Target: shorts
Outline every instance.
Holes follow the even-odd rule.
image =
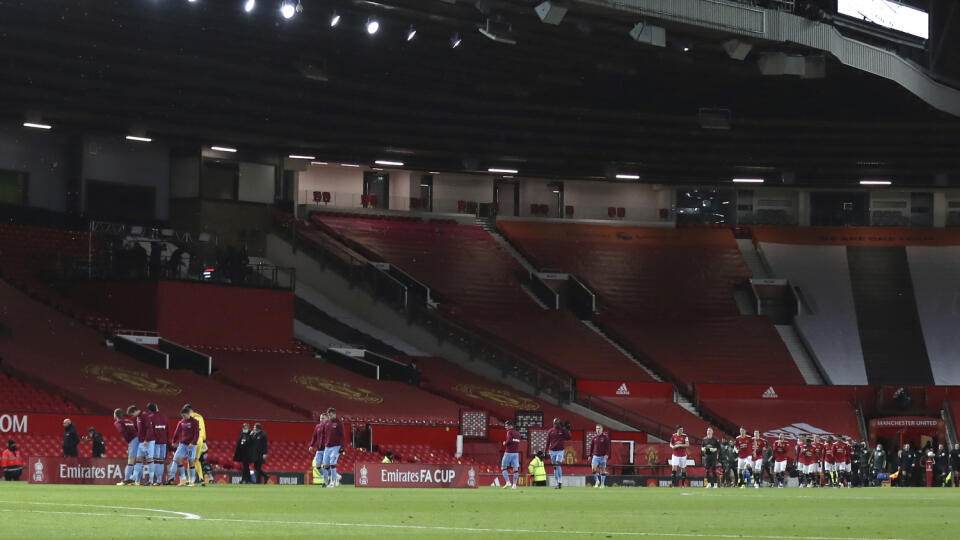
[[[825,462],[824,465],[824,472],[828,472],[838,471],[842,469],[837,468],[837,464],[829,462]]]
[[[775,461],[774,464],[774,473],[778,473],[785,472],[786,470],[787,461],[785,460],[783,461]]]
[[[137,458],[147,458],[152,459],[155,451],[155,441],[146,441],[140,443],[137,453]]]
[[[322,463],[323,466],[336,466],[340,455],[340,446],[335,446],[327,447],[323,450]]]
[[[763,459],[761,458],[759,459],[755,459],[753,463],[753,470],[758,472],[762,470],[763,468]]]
[[[154,460],[158,460],[162,461],[165,460],[167,451],[167,445],[163,444],[155,444],[153,456]]]
[[[607,464],[607,458],[603,456],[592,456],[592,467],[606,468]]]
[[[507,469],[511,468],[515,469],[519,469],[519,453],[509,453],[505,452],[501,462],[501,466],[503,469]]]
[[[709,470],[716,469],[718,465],[716,458],[704,457],[703,464],[704,468]]]
[[[852,468],[850,463],[843,463],[838,465],[842,467],[843,468],[837,469],[843,472],[851,472]]]
[[[549,453],[551,461],[553,465],[561,465],[563,461],[565,454],[565,450],[560,450],[558,451],[550,451]]]
[[[670,461],[670,466],[675,467],[686,468],[687,464],[687,456],[671,456]]]
[[[182,442],[178,447],[175,453],[174,457],[174,461],[178,462],[184,459],[186,459],[191,463],[196,460],[196,446],[190,446]]]
[[[314,461],[314,467],[321,467],[323,464],[323,456],[324,452],[322,448],[316,452],[316,453]]]
[[[819,472],[818,469],[818,465],[816,464],[809,464],[803,466],[803,473],[806,474],[815,474]]]
[[[737,462],[737,466],[738,470],[742,470],[746,468],[752,468],[754,463],[752,458],[738,458]]]
[[[139,439],[135,436],[128,444],[128,449],[127,454],[128,458],[135,459],[137,456],[139,448]]]

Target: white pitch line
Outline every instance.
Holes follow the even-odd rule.
[[[158,516],[125,514],[57,511],[0,509],[4,512],[17,512],[78,515],[110,517],[129,517],[173,520],[184,519],[215,522],[279,525],[296,525],[410,530],[429,530],[433,531],[528,534],[598,535],[628,537],[714,538],[772,540],[906,540],[894,538],[806,536],[723,534],[679,533],[634,531],[607,531],[545,530],[497,528],[463,527],[420,525],[361,523],[268,520],[216,518],[206,518],[190,513],[154,509],[66,503],[47,503],[16,501],[0,501],[2,503],[39,504],[61,506],[81,506],[98,508],[140,510],[168,513],[191,517]]]
[[[0,501],[0,504],[24,504],[54,506],[61,506],[84,507],[117,510],[133,510],[151,512],[155,512],[167,514],[173,514],[177,516],[181,519],[194,520],[200,520],[201,516],[191,513],[158,509],[146,508],[102,505],[75,503],[36,502],[30,501]],[[166,516],[149,516],[152,517],[168,517]]]

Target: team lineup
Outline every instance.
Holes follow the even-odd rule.
[[[187,403],[180,411],[181,418],[172,435],[168,434],[169,421],[167,416],[160,412],[156,403],[150,402],[143,411],[133,404],[124,411],[118,408],[114,410],[114,426],[128,445],[127,464],[123,481],[116,485],[173,485],[179,476],[177,485],[190,487],[205,481],[200,457],[206,450],[206,436],[203,418]],[[173,459],[164,479],[168,448],[176,447]]]

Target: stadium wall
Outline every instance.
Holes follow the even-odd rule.
[[[283,290],[246,288],[201,283],[130,281],[126,282],[91,282],[75,284],[71,294],[75,300],[120,322],[131,329],[156,331],[169,340],[188,345],[223,346],[265,348],[288,348],[293,340],[293,291]]]
[[[83,138],[81,165],[82,188],[86,194],[86,182],[92,180],[153,188],[155,197],[154,219],[165,220],[169,217],[170,181],[170,151],[166,146],[157,143],[147,144],[127,141],[119,137],[90,134],[86,134]]]
[[[56,212],[63,212],[67,210],[68,178],[76,172],[69,169],[69,144],[66,139],[55,133],[44,133],[17,128],[0,128],[0,170],[23,172],[28,174],[27,199],[27,206],[45,209]]]

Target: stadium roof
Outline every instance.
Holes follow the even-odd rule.
[[[732,61],[720,47],[726,36],[718,32],[671,29],[666,48],[640,45],[627,36],[634,22],[606,12],[577,8],[558,27],[541,23],[532,9],[537,2],[516,0],[330,1],[302,0],[303,12],[286,21],[279,13],[280,0],[260,0],[252,13],[245,13],[242,0],[159,1],[97,0],[1,2],[0,115],[13,122],[37,116],[58,124],[126,133],[137,129],[162,139],[229,142],[352,162],[398,157],[408,168],[445,171],[486,170],[489,165],[513,165],[525,175],[604,178],[618,168],[641,172],[644,181],[723,182],[745,170],[795,173],[796,183],[824,185],[869,173],[896,178],[898,184],[930,185],[938,173],[960,180],[960,121],[934,110],[897,85],[828,60],[826,79],[761,76],[754,60]],[[702,108],[731,110],[731,130],[702,129],[697,112]],[[476,30],[490,18],[501,31],[508,24],[513,45],[490,41]],[[372,37],[364,27],[375,19],[381,27]],[[334,11],[342,18],[335,28],[329,24]],[[455,33],[463,43],[451,48]]]

